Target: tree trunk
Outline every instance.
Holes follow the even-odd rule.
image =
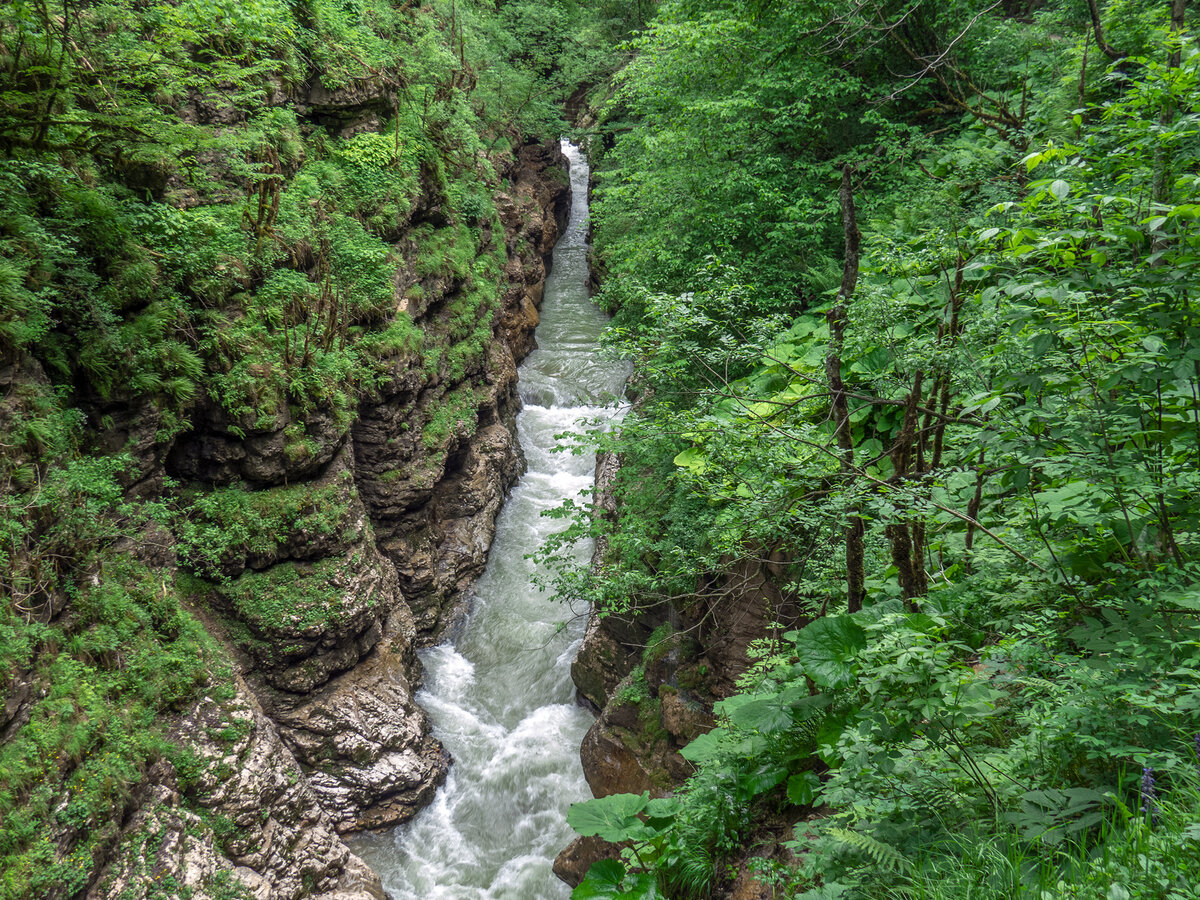
[[[854,453],[850,430],[848,400],[841,372],[846,316],[846,304],[856,287],[859,267],[861,237],[857,226],[851,179],[852,169],[847,165],[843,170],[839,194],[845,243],[845,259],[841,286],[834,306],[827,315],[830,331],[830,349],[825,361],[825,368],[830,387],[836,441],[840,452],[842,472],[847,486],[851,485],[854,469]],[[865,597],[865,582],[864,521],[853,507],[844,532],[848,612],[860,611]]]

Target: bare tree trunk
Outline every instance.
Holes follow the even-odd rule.
[[[885,532],[890,543],[893,562],[897,568],[903,597],[911,609],[915,609],[915,598],[924,595],[926,582],[923,556],[924,550],[923,529],[914,521],[892,523],[886,527]],[[906,400],[905,413],[900,433],[890,452],[893,469],[892,480],[898,484],[906,481],[911,473],[917,437],[918,406],[923,396],[924,371],[918,370],[915,375],[912,388]]]
[[[1155,167],[1152,191],[1152,198],[1155,203],[1165,203],[1170,192],[1172,163],[1174,155],[1166,145],[1160,143],[1155,149]],[[1172,37],[1182,30],[1185,22],[1186,0],[1172,0],[1170,28]],[[1175,119],[1176,107],[1173,99],[1167,99],[1160,116],[1160,125],[1167,126]],[[1152,242],[1151,253],[1159,252],[1167,246],[1168,238],[1160,231]],[[1181,62],[1181,52],[1178,46],[1173,49],[1168,58],[1168,67],[1177,68]],[[1159,264],[1166,264],[1166,259],[1160,259]]]
[[[856,288],[858,276],[861,238],[856,219],[850,168],[848,164],[843,170],[839,195],[845,243],[845,259],[841,286],[834,306],[827,315],[830,331],[830,349],[825,361],[826,372],[830,387],[836,441],[840,452],[842,473],[848,476],[853,475],[854,453],[850,430],[848,399],[841,372],[846,316],[846,304]],[[861,610],[865,595],[865,581],[864,522],[854,509],[844,530],[848,610],[853,613]],[[846,477],[846,485],[851,484],[851,478]]]
[[[1107,42],[1104,36],[1097,0],[1087,0],[1095,38],[1097,45],[1106,56],[1115,61],[1119,61],[1125,58],[1125,54],[1120,53]],[[1176,0],[1177,3],[1182,4],[1182,0]]]

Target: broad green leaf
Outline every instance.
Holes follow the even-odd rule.
[[[681,802],[675,797],[651,798],[643,813],[647,823],[652,826],[659,827],[669,824],[681,809]]]
[[[854,663],[856,656],[866,645],[865,631],[848,615],[828,616],[816,620],[801,630],[796,642],[796,653],[807,674],[819,686],[833,688],[841,687],[850,683],[856,671]]]
[[[629,900],[664,900],[663,896],[659,889],[654,874],[644,872],[632,875],[627,878],[624,892],[621,896]]]
[[[771,790],[784,781],[787,776],[787,769],[776,766],[763,766],[750,773],[739,781],[749,796],[758,796]]]
[[[622,889],[626,873],[625,867],[619,860],[608,859],[595,862],[589,869],[584,879],[574,890],[571,895],[571,900],[602,900],[602,898],[618,898],[627,896]]]
[[[605,841],[616,843],[641,837],[646,829],[639,815],[649,804],[649,793],[645,792],[640,795],[628,794],[617,794],[573,804],[568,808],[567,823],[581,836],[598,836]]]
[[[769,734],[786,730],[792,726],[794,720],[790,707],[781,702],[778,695],[772,695],[740,706],[730,717],[731,723],[741,728]]]
[[[789,777],[787,785],[787,796],[789,801],[798,806],[811,806],[818,795],[821,785],[819,778],[812,772],[804,772]]]
[[[684,759],[698,766],[703,765],[718,756],[720,742],[727,732],[724,728],[716,728],[706,733],[700,735],[685,746],[680,752]]]
[[[706,469],[708,464],[706,454],[698,448],[692,447],[681,452],[675,456],[673,461],[676,466],[688,469],[696,474],[702,474]]]

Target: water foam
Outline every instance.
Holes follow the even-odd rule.
[[[518,417],[518,433],[529,467],[501,513],[487,569],[475,588],[473,606],[455,646],[446,644],[420,652],[428,677],[418,699],[455,761],[448,779],[431,805],[390,835],[363,835],[353,845],[380,874],[390,895],[398,900],[561,900],[570,892],[550,871],[554,856],[574,835],[566,823],[567,805],[590,796],[578,759],[578,747],[592,717],[575,703],[569,668],[582,639],[583,618],[539,591],[531,584],[537,565],[526,557],[563,524],[541,514],[569,498],[578,501],[592,484],[593,456],[556,451],[558,434],[580,434],[588,421],[608,421],[620,411],[604,404],[620,393],[628,369],[621,363],[602,358],[594,349],[606,317],[587,299],[587,165],[575,148],[563,143],[571,163],[572,207],[569,225],[555,249],[537,336],[540,345],[520,367],[520,392],[526,406]],[[577,546],[578,559],[585,559],[591,548]]]

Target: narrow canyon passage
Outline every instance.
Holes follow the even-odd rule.
[[[620,393],[627,371],[623,364],[599,358],[595,345],[607,318],[588,299],[586,246],[588,165],[578,149],[564,142],[571,169],[572,203],[569,224],[555,248],[537,333],[538,347],[519,368],[523,406],[517,429],[529,466],[501,513],[487,568],[476,587],[471,611],[456,641],[422,652],[427,681],[417,700],[431,714],[435,733],[455,757],[447,782],[429,808],[391,834],[359,836],[354,848],[378,871],[394,900],[443,897],[447,900],[565,898],[570,890],[551,874],[552,858],[574,836],[564,820],[568,804],[590,796],[579,762],[579,745],[592,717],[575,704],[569,669],[586,622],[531,584],[535,564],[526,558],[562,523],[540,515],[592,485],[594,458],[553,452],[556,434],[575,429],[578,419],[606,414],[604,404]]]

